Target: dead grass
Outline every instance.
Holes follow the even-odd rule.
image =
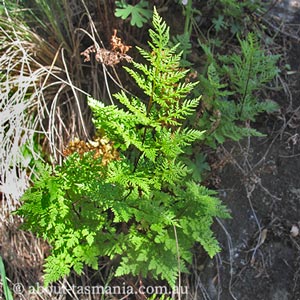
[[[13,216],[12,212],[16,210],[20,204],[20,198],[30,183],[33,177],[39,176],[38,163],[44,160],[57,164],[62,160],[62,151],[69,141],[76,137],[83,139],[89,138],[93,131],[86,99],[88,95],[101,99],[110,99],[109,78],[115,78],[106,67],[92,63],[88,65],[83,63],[83,59],[79,54],[86,46],[81,44],[89,31],[89,43],[102,43],[84,0],[80,9],[73,1],[63,1],[65,19],[62,27],[50,1],[37,1],[35,8],[45,12],[44,25],[50,20],[48,28],[29,28],[24,19],[20,20],[6,8],[5,15],[1,16],[0,25],[0,172],[0,254],[4,261],[11,288],[17,283],[24,285],[24,293],[19,295],[20,299],[65,299],[67,295],[58,295],[43,289],[35,295],[29,293],[28,287],[42,281],[42,266],[49,250],[49,245],[27,232],[20,230],[21,220]],[[27,22],[32,24],[40,15],[36,14]],[[72,280],[58,283],[64,286],[71,285]],[[73,299],[80,299],[70,291],[69,296]],[[73,20],[76,16],[78,23],[76,29]],[[101,0],[94,4],[101,8]],[[80,19],[79,15],[86,16],[85,20]],[[65,37],[64,33],[69,31],[70,35]],[[82,280],[86,281],[83,275]]]

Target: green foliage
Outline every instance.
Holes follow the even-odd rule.
[[[147,0],[142,0],[136,4],[132,5],[128,4],[125,0],[120,0],[122,1],[116,1],[116,5],[115,16],[118,17],[122,18],[124,20],[130,17],[130,23],[132,26],[136,26],[141,28],[145,22],[146,23],[152,16],[152,12],[149,8],[149,4]]]
[[[172,298],[165,295],[158,296],[155,294],[152,295],[146,299],[150,300],[171,300]]]
[[[13,297],[11,292],[8,286],[7,280],[6,277],[5,267],[1,255],[0,257],[0,275],[2,283],[2,287],[5,299],[6,300],[13,300]]]
[[[203,45],[203,49],[207,56],[209,64],[206,76],[201,76],[201,85],[205,95],[203,109],[203,114],[199,121],[199,128],[207,129],[209,133],[206,137],[206,141],[210,146],[215,147],[217,143],[223,143],[227,138],[236,141],[246,136],[253,135],[259,136],[262,134],[257,131],[244,125],[246,121],[254,121],[259,113],[266,112],[272,112],[278,108],[277,104],[272,101],[260,101],[258,92],[278,74],[276,63],[278,59],[278,55],[267,55],[260,47],[258,41],[253,33],[250,33],[245,40],[239,39],[241,50],[241,54],[224,55],[220,55],[215,58],[209,47]]]
[[[212,8],[209,3],[207,9],[213,13],[211,17],[213,28],[215,29],[216,33],[224,35],[224,30],[227,29],[233,34],[240,33],[245,29],[246,25],[251,23],[251,16],[253,12],[258,12],[264,9],[264,7],[266,4],[261,1],[257,0],[246,0],[242,1],[228,0],[219,0],[212,2],[214,6]]]
[[[191,178],[196,182],[201,182],[205,179],[204,178],[206,172],[210,171],[210,167],[206,160],[206,155],[197,151],[201,151],[198,149],[191,149],[191,153],[186,152],[186,154],[183,158],[184,163],[187,165]]]
[[[133,62],[134,69],[125,68],[145,94],[144,98],[130,97],[122,91],[114,96],[125,108],[119,108],[113,105],[105,106],[99,101],[89,98],[89,105],[93,112],[95,128],[106,133],[121,157],[103,165],[101,158],[95,159],[92,153],[88,152],[81,157],[77,154],[70,155],[61,167],[57,167],[53,172],[46,168],[41,178],[25,193],[23,206],[18,210],[18,214],[24,216],[26,227],[48,241],[52,247],[51,255],[47,259],[45,271],[45,283],[47,284],[69,274],[72,267],[77,273],[81,273],[84,264],[97,269],[99,256],[115,260],[117,276],[128,274],[146,276],[151,275],[155,278],[165,279],[174,288],[179,271],[187,271],[187,264],[192,262],[191,249],[196,242],[200,243],[211,257],[219,251],[219,247],[210,228],[214,217],[227,217],[228,213],[215,196],[215,193],[200,185],[189,176],[190,170],[181,158],[187,147],[197,140],[202,139],[205,133],[197,130],[183,127],[183,123],[195,110],[201,98],[189,99],[188,96],[197,83],[186,82],[183,80],[187,73],[179,67],[181,56],[175,53],[177,46],[168,49],[169,37],[169,28],[154,9],[153,28],[149,32],[151,40],[149,52],[139,49],[147,64]],[[181,261],[179,270],[178,256]]]
[[[174,36],[170,44],[171,46],[178,45],[177,50],[178,54],[182,52],[182,57],[180,63],[181,66],[184,67],[190,67],[191,65],[191,63],[187,60],[187,56],[192,52],[192,46],[190,40],[190,35],[187,33],[182,33],[184,34]]]

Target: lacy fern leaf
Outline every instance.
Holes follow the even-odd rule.
[[[150,276],[167,280],[171,287],[175,286],[179,272],[187,272],[187,266],[192,260],[191,248],[195,242],[200,242],[212,257],[219,249],[210,227],[215,216],[228,216],[224,208],[211,192],[189,179],[189,169],[180,157],[192,143],[203,138],[205,132],[183,126],[187,117],[193,114],[201,98],[190,99],[189,95],[197,83],[184,82],[187,71],[179,68],[180,56],[175,53],[176,47],[168,48],[169,40],[169,28],[154,9],[153,20],[153,27],[150,31],[150,43],[151,51],[140,50],[141,55],[147,58],[148,64],[133,62],[132,68],[125,68],[145,94],[142,98],[128,95],[123,91],[114,95],[124,108],[111,105],[105,106],[99,101],[89,98],[88,103],[93,113],[93,122],[97,130],[105,135],[112,143],[111,147],[119,154],[105,164],[103,156],[95,160],[93,152],[88,152],[81,156],[75,153],[67,158],[62,167],[58,167],[52,172],[46,170],[41,178],[27,192],[23,198],[25,203],[17,213],[24,217],[27,227],[45,238],[52,245],[52,251],[45,265],[45,282],[49,283],[69,274],[71,269],[81,274],[83,265],[98,268],[98,259],[106,257],[120,263],[116,265],[116,276],[130,274],[135,275]],[[182,260],[178,271],[178,256]]]
[[[206,135],[206,143],[213,147],[224,142],[227,138],[237,141],[246,136],[261,136],[262,134],[248,126],[243,126],[243,122],[255,121],[257,115],[263,112],[270,112],[275,111],[278,107],[275,102],[266,100],[264,101],[258,98],[258,92],[277,75],[278,71],[276,65],[279,55],[266,55],[260,47],[259,42],[253,33],[249,33],[245,39],[239,39],[241,53],[237,54],[218,56],[218,58],[214,58],[209,48],[204,45],[203,48],[210,62],[207,72],[207,78],[201,77],[201,84],[205,93],[204,101],[205,103],[205,108],[202,116],[199,120],[199,128],[203,128],[208,130],[210,134]],[[223,83],[226,79],[227,83]],[[222,67],[218,66],[222,64]]]

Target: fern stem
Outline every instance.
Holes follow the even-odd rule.
[[[150,96],[148,104],[146,113],[147,117],[148,117],[153,104],[153,97],[156,85],[154,80],[153,82],[152,80],[152,89],[151,96]],[[142,155],[142,153],[140,150],[139,153],[136,159],[135,158],[133,174],[136,171],[138,164]],[[143,146],[146,138],[147,128],[145,125],[142,139],[142,144]],[[157,78],[158,74],[157,69],[155,69],[155,74],[154,78]]]
[[[178,239],[177,232],[175,224],[173,224],[174,233],[176,245],[177,255],[178,272],[178,284],[179,290],[178,299],[180,300],[181,298],[181,260],[180,255],[179,244]]]
[[[253,53],[251,53],[249,68],[247,78],[245,89],[243,95],[241,102],[241,108],[239,114],[240,119],[242,116],[243,111],[245,103],[246,98],[248,91],[249,84],[250,80],[250,77],[253,65]]]
[[[192,28],[191,24],[191,21],[193,13],[192,8],[192,0],[188,0],[188,2],[186,6],[185,19],[184,33],[187,33],[190,38],[191,35]]]
[[[190,40],[190,39],[192,31],[192,19],[193,15],[192,6],[192,0],[188,0],[188,2],[185,9],[185,21],[184,30],[184,34],[187,34],[188,36],[189,42]],[[187,54],[186,53],[184,50],[183,55],[183,59],[186,59]]]

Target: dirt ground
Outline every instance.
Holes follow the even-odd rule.
[[[269,96],[281,105],[281,109],[275,114],[262,117],[254,126],[267,135],[263,138],[251,138],[241,143],[228,143],[220,148],[219,154],[222,159],[231,160],[219,173],[220,184],[219,189],[220,197],[231,211],[232,220],[219,220],[215,226],[218,238],[223,248],[219,256],[213,261],[207,260],[204,264],[201,279],[202,299],[273,300],[300,300],[300,236],[299,232],[300,222],[300,82],[299,64],[300,48],[299,40],[289,39],[289,48],[287,54],[287,62],[291,67],[291,71],[284,76],[282,91],[271,92]],[[300,23],[300,18],[290,20],[291,26]]]

